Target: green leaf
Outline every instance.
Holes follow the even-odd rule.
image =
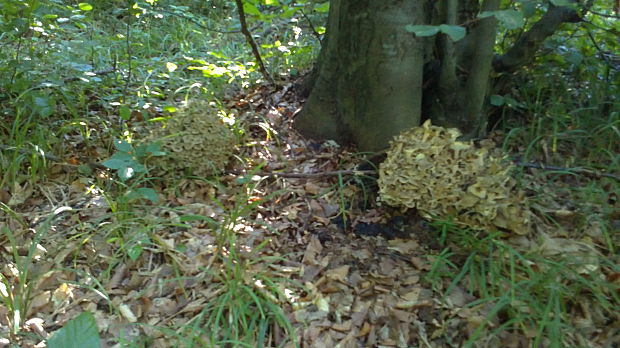
[[[524,16],[524,17],[529,18],[535,15],[538,4],[536,1],[527,1],[523,0],[521,4],[521,10]]]
[[[88,165],[84,164],[78,166],[78,171],[80,174],[87,175],[91,175],[93,172],[92,168]]]
[[[497,95],[493,95],[491,96],[490,97],[490,101],[491,105],[496,106],[500,106],[504,105],[505,101],[505,99],[503,96]]]
[[[163,110],[166,112],[173,113],[177,111],[177,108],[175,106],[167,105],[163,107]]]
[[[56,331],[51,338],[47,340],[47,348],[100,348],[100,339],[97,326],[93,315],[89,312],[83,312],[75,318],[67,322],[64,327]]]
[[[106,167],[113,170],[119,170],[128,167],[128,163],[125,161],[117,159],[112,158],[102,162],[101,164]]]
[[[244,12],[247,14],[258,16],[260,17],[261,15],[261,13],[259,9],[255,6],[249,3],[245,2],[243,5]]]
[[[127,142],[123,140],[118,140],[118,139],[114,141],[114,147],[119,151],[125,152],[128,153],[133,151],[133,149],[132,145]]]
[[[153,156],[163,156],[167,154],[166,152],[161,150],[161,143],[159,142],[155,142],[153,143],[149,143],[146,147],[146,152],[151,154]]]
[[[314,7],[314,9],[316,12],[323,13],[327,13],[329,10],[329,2],[325,2],[321,4]]]
[[[408,32],[414,33],[417,37],[427,37],[431,36],[436,35],[439,31],[440,30],[438,26],[422,25],[406,25],[404,29]]]
[[[147,171],[145,166],[139,163],[135,163],[135,161],[132,165],[133,170],[137,173],[145,173]]]
[[[132,200],[146,199],[154,203],[158,203],[158,197],[157,193],[154,189],[150,188],[138,188],[134,190],[127,191],[125,195],[128,200],[134,201]]]
[[[55,110],[55,98],[48,96],[36,96],[33,101],[35,107],[33,108],[41,117],[45,118],[53,114]]]
[[[78,6],[82,11],[90,11],[94,8],[93,7],[91,4],[87,3],[79,3]]]
[[[574,5],[573,1],[569,0],[550,0],[551,3],[556,6],[570,6]]]
[[[130,119],[131,117],[131,111],[129,107],[125,105],[122,105],[119,110],[119,114],[121,118],[122,119],[126,121]]]
[[[178,68],[177,64],[176,64],[172,62],[167,62],[166,65],[166,67],[169,72],[173,72]]]
[[[458,41],[465,37],[466,33],[466,29],[463,27],[456,25],[449,25],[443,24],[439,26],[439,30],[443,33],[449,36],[452,41]]]
[[[143,251],[143,247],[141,245],[137,244],[132,246],[127,250],[127,254],[130,258],[130,259],[134,261],[138,259]]]
[[[157,203],[158,199],[158,197],[157,193],[154,189],[150,188],[140,188],[136,189],[136,191],[141,197],[150,201],[153,203]]]
[[[110,159],[120,160],[129,164],[130,163],[134,162],[134,158],[133,155],[127,152],[116,152],[112,157],[111,155]]]
[[[493,16],[505,26],[509,30],[523,27],[525,23],[524,14],[516,10],[508,9],[510,10],[492,11],[484,11],[478,15],[478,18],[485,18]]]

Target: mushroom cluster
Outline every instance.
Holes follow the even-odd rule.
[[[431,125],[429,120],[420,127],[412,128],[395,137],[387,154],[387,159],[380,165],[378,182],[381,200],[388,205],[407,208],[415,208],[424,217],[430,219],[449,219],[464,227],[475,229],[511,231],[520,234],[529,233],[529,211],[524,193],[510,175],[513,166],[504,158],[496,154],[490,141],[478,147],[471,142],[457,141],[461,133],[456,129],[449,129]]]
[[[234,152],[235,142],[235,137],[231,130],[225,125],[214,108],[203,102],[193,102],[170,119],[165,127],[156,129],[153,133],[152,138],[162,142],[162,151],[168,152],[166,156],[154,158],[154,164],[157,169],[157,174],[164,176],[172,175],[176,176],[181,173],[204,177],[215,175],[222,171]]]

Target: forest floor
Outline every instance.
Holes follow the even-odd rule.
[[[496,235],[462,230],[447,223],[429,223],[413,213],[379,205],[372,171],[359,172],[364,155],[330,142],[316,142],[301,138],[290,126],[302,102],[287,88],[275,91],[260,87],[227,100],[225,105],[247,125],[248,138],[238,152],[246,161],[233,161],[222,177],[206,180],[186,178],[153,182],[159,195],[159,202],[122,203],[96,183],[112,180],[112,173],[97,167],[93,176],[80,173],[77,165],[109,157],[106,149],[85,145],[78,135],[64,140],[66,163],[51,163],[49,180],[37,186],[21,185],[0,197],[14,213],[0,217],[0,227],[6,232],[0,236],[1,256],[5,268],[14,256],[23,262],[13,269],[3,269],[25,300],[20,335],[9,335],[10,308],[0,303],[0,337],[7,337],[0,346],[34,347],[83,311],[93,312],[104,347],[161,347],[184,346],[250,346],[233,342],[215,344],[209,330],[234,336],[240,343],[254,334],[263,346],[340,347],[553,347],[559,336],[565,346],[616,347],[620,339],[620,314],[617,310],[620,280],[618,245],[620,214],[607,212],[617,206],[618,183],[609,178],[553,173],[538,169],[523,169],[521,179],[533,199],[536,227],[528,236]],[[570,188],[596,183],[609,188],[589,204],[572,200]],[[260,313],[257,327],[249,324]],[[613,221],[600,221],[601,216],[611,216]]]

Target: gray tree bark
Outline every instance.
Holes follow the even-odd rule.
[[[575,11],[551,6],[547,14],[518,40],[512,50],[493,60],[493,48],[497,32],[497,20],[493,17],[476,19],[481,10],[492,11],[499,9],[500,0],[484,0],[481,7],[479,0],[331,0],[327,27],[327,33],[318,62],[316,78],[304,108],[295,121],[295,127],[305,136],[321,139],[332,139],[342,143],[354,143],[363,151],[377,151],[387,148],[392,137],[404,130],[419,125],[422,118],[431,118],[434,124],[459,128],[467,138],[479,137],[486,132],[486,108],[492,69],[505,70],[533,59],[535,49],[564,22],[575,21]],[[467,36],[456,44],[443,34],[428,38],[416,37],[404,29],[408,25],[431,24],[456,25],[469,22]],[[425,63],[437,62],[438,69],[429,69],[431,76],[423,76]]]
[[[421,116],[422,68],[424,63],[423,44],[426,39],[416,39],[404,27],[409,24],[420,24],[424,22],[423,2],[407,0],[331,0],[326,39],[319,60],[319,70],[317,79],[305,107],[296,120],[296,128],[307,136],[355,143],[363,150],[377,150],[385,147],[390,139],[404,129],[419,125]]]

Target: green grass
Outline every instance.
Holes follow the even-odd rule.
[[[238,347],[264,347],[283,346],[288,343],[297,344],[297,335],[284,310],[290,299],[289,292],[298,290],[299,286],[284,278],[280,278],[267,271],[271,264],[282,260],[277,257],[261,256],[261,251],[267,240],[256,246],[247,255],[241,252],[243,246],[239,244],[236,227],[241,224],[252,225],[252,213],[263,200],[248,200],[256,188],[257,182],[247,181],[234,197],[234,203],[227,205],[217,202],[225,212],[221,221],[216,221],[210,217],[199,215],[189,215],[181,218],[182,221],[206,221],[216,235],[216,240],[213,246],[214,254],[209,265],[201,271],[202,277],[195,279],[205,286],[202,310],[190,319],[181,328],[175,328],[173,335],[169,328],[161,327],[152,328],[164,332],[177,339],[181,347],[219,347],[227,345]],[[286,340],[277,345],[272,341],[275,327],[284,331]]]
[[[600,271],[616,272],[620,269],[612,260],[593,252],[589,257],[579,254],[559,253],[555,255],[545,255],[541,249],[521,250],[496,236],[458,228],[448,222],[437,222],[438,238],[445,238],[443,252],[433,257],[434,261],[427,278],[436,289],[448,296],[456,286],[461,287],[476,298],[466,306],[479,311],[486,318],[471,334],[464,346],[471,347],[482,337],[494,336],[506,331],[535,333],[531,341],[531,347],[545,346],[552,347],[565,347],[567,337],[579,333],[572,320],[580,311],[580,302],[587,301],[611,316],[620,304],[617,285],[605,280]]]

